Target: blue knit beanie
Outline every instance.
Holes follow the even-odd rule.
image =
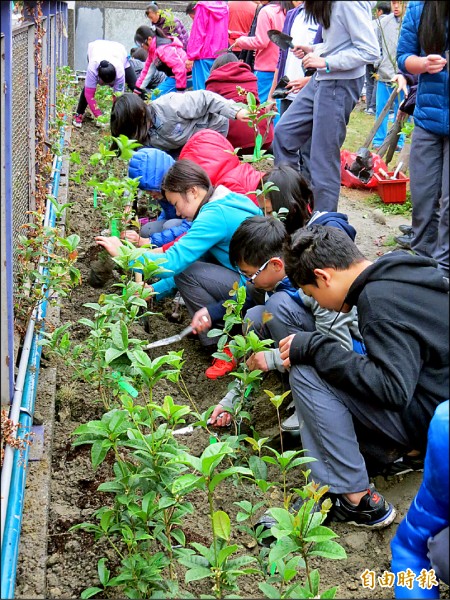
[[[153,148],[142,148],[134,154],[129,163],[128,173],[130,178],[134,178],[141,177],[139,187],[144,190],[161,192],[161,184],[165,174],[175,161],[169,154],[161,150]]]

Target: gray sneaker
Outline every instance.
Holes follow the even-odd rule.
[[[294,413],[284,421],[282,422],[281,427],[282,431],[291,433],[294,432],[299,431],[300,427],[300,425],[296,411],[294,409]]]

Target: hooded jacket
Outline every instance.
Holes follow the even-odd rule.
[[[226,136],[228,132],[228,119],[234,119],[240,108],[236,103],[225,99],[217,94],[204,90],[198,90],[180,94],[173,92],[163,95],[152,102],[148,107],[149,115],[152,123],[148,132],[148,145],[166,151],[181,148],[199,129],[212,129]]]
[[[228,47],[228,6],[226,2],[220,0],[212,1],[202,1],[195,5],[195,14],[186,50],[188,59],[193,60],[213,59],[217,58],[218,52]]]
[[[449,84],[448,65],[437,74],[424,73],[419,75],[414,114],[414,120],[415,124],[427,131],[440,136],[449,136]],[[425,56],[418,38],[418,30],[423,9],[423,1],[409,1],[404,17],[397,48],[397,58],[398,66],[401,71],[406,72],[405,60],[412,55]]]
[[[261,180],[265,173],[257,171],[248,163],[242,163],[234,153],[234,148],[224,136],[212,130],[206,129],[194,134],[182,149],[179,158],[191,160],[201,166],[207,173],[213,185],[222,185],[239,194],[246,194],[251,191],[255,191],[261,187]],[[247,196],[257,205],[256,196],[254,194]]]
[[[141,148],[135,152],[129,163],[128,174],[130,178],[140,178],[139,185],[140,189],[149,191],[153,191],[161,193],[161,184],[166,173],[175,161],[171,156],[164,152],[155,148]],[[180,225],[161,231],[150,236],[150,242],[155,246],[160,247],[167,243],[171,242],[181,235],[187,232],[191,228],[191,223],[184,219]],[[177,218],[175,209],[166,199],[159,199],[161,210],[157,220],[161,220],[165,221]]]
[[[232,236],[242,221],[249,217],[262,214],[261,210],[245,196],[232,192],[223,186],[219,185],[207,203],[202,206],[189,231],[162,255],[151,255],[152,260],[161,260],[161,266],[166,270],[158,275],[161,279],[152,286],[156,293],[164,295],[168,289],[173,289],[173,277],[182,272],[189,266],[209,252],[219,264],[229,269],[234,270],[229,261],[229,244]]]
[[[246,91],[254,94],[257,103],[259,104],[258,88],[256,76],[248,65],[242,62],[231,62],[211,71],[206,83],[206,89],[219,94],[224,97],[241,103],[245,98],[237,92],[237,85]],[[249,127],[247,123],[238,121],[230,121],[227,138],[234,148],[253,149],[255,138],[253,127]],[[274,130],[273,122],[268,123],[268,119],[264,119],[258,124],[258,129],[264,140],[263,148],[265,149],[269,147],[273,140]]]
[[[291,364],[311,364],[326,382],[344,390],[355,398],[400,413],[412,447],[423,450],[426,445],[427,429],[436,407],[449,397],[449,314],[448,281],[436,267],[436,261],[399,251],[386,254],[364,270],[354,281],[345,300],[348,305],[357,307],[359,327],[367,350],[367,356],[341,350],[337,342],[316,332],[296,334],[290,350]]]
[[[449,472],[449,400],[439,405],[431,421],[428,433],[428,440],[425,460],[423,481],[406,515],[400,524],[391,543],[392,555],[392,562],[391,569],[394,574],[411,569],[415,574],[420,574],[423,569],[429,571],[432,566],[428,554],[430,538],[434,540],[447,529],[447,541],[449,522],[449,496],[448,492]],[[397,584],[395,591],[395,598],[439,598],[439,586],[434,586],[430,589],[424,589],[420,587],[416,579],[412,587],[401,586]],[[442,560],[447,559],[448,567],[448,542],[447,549],[442,548],[443,552]],[[445,574],[435,573],[439,577]]]
[[[152,40],[148,50],[148,53],[144,68],[142,70],[136,83],[136,87],[140,88],[145,80],[149,69],[153,62],[158,69],[158,61],[161,63],[160,70],[164,70],[165,66],[167,70],[166,74],[175,78],[177,90],[185,90],[187,86],[187,73],[185,64],[187,59],[186,53],[180,40],[174,37],[168,38],[160,38],[156,35]]]
[[[268,37],[268,30],[273,29],[282,31],[285,19],[285,14],[279,4],[270,3],[262,7],[258,14],[256,28],[254,36],[247,36],[239,38],[239,47],[248,50],[256,50],[255,54],[254,69],[258,71],[274,72],[278,62],[279,48]]]

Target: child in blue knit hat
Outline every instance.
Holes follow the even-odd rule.
[[[160,247],[172,241],[189,230],[192,223],[184,219],[177,218],[175,208],[165,199],[161,189],[161,184],[165,174],[175,161],[170,155],[161,150],[153,148],[141,148],[131,159],[129,165],[129,177],[134,178],[140,177],[139,188],[151,192],[153,197],[161,207],[161,211],[157,219],[144,224],[138,233],[132,230],[125,231],[124,238],[139,246],[151,244],[156,247]]]

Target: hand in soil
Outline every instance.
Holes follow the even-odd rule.
[[[111,256],[118,256],[120,246],[122,246],[122,243],[119,238],[112,236],[113,237],[101,236],[96,236],[95,241],[98,245],[102,246]]]

